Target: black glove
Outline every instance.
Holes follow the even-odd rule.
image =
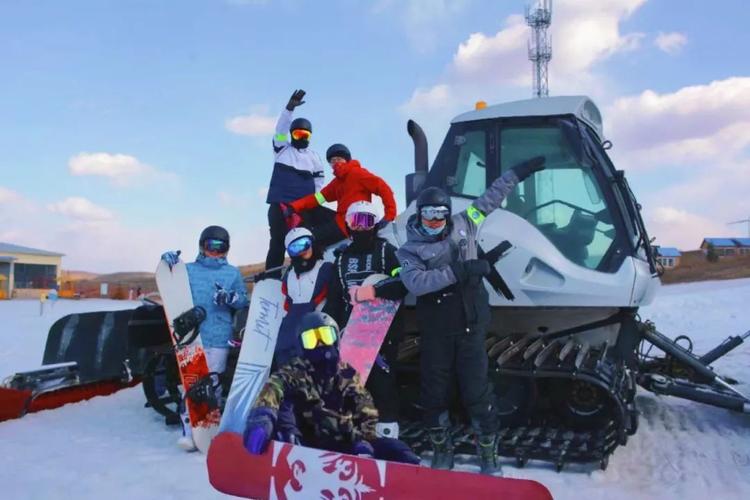
[[[511,168],[512,171],[514,171],[520,182],[536,172],[545,169],[545,165],[546,158],[543,156],[538,156],[522,162]]]
[[[305,103],[303,99],[306,93],[303,89],[299,89],[294,91],[287,104],[286,109],[293,112],[295,108]]]
[[[459,283],[474,282],[478,282],[483,277],[487,275],[492,271],[489,262],[483,259],[473,259],[468,261],[455,262],[450,265]]]

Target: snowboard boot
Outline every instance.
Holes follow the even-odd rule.
[[[497,438],[496,434],[483,434],[476,437],[477,454],[480,465],[481,473],[487,475],[502,476],[502,469],[498,462],[497,453]]]
[[[182,432],[182,436],[177,440],[177,446],[188,452],[192,452],[197,450],[197,447],[193,439],[192,434],[192,429],[188,415],[181,415]]]
[[[453,469],[454,463],[454,449],[452,439],[448,429],[444,427],[438,427],[429,429],[429,436],[433,450],[433,455],[430,467],[434,469],[449,470]]]

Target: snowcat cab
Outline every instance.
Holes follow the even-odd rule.
[[[634,399],[637,383],[651,390],[742,411],[748,400],[725,384],[699,359],[636,318],[638,307],[650,303],[660,284],[655,256],[636,201],[621,170],[616,170],[605,151],[612,145],[604,140],[601,114],[593,101],[582,95],[518,101],[475,109],[454,118],[431,168],[427,169],[427,143],[422,129],[410,119],[407,129],[415,145],[415,172],[406,176],[407,209],[382,234],[398,247],[406,241],[406,222],[415,209],[415,199],[421,189],[435,185],[451,193],[454,213],[464,209],[500,175],[521,161],[543,154],[547,167],[519,184],[496,212],[489,214],[480,227],[478,239],[484,253],[507,241],[512,248],[493,265],[510,294],[486,281],[492,308],[492,321],[488,331],[487,348],[502,427],[498,454],[515,458],[521,466],[529,459],[552,461],[559,469],[567,462],[597,462],[605,468],[610,454],[636,430],[638,415]],[[407,298],[406,324],[407,336],[400,349],[401,369],[405,407],[414,406],[419,342],[411,301]],[[659,379],[660,386],[649,377],[664,377],[664,363],[639,355],[638,347],[646,340],[701,374],[690,382]],[[417,450],[429,447],[418,422],[405,425],[404,437]],[[711,381],[712,397],[689,385],[697,381]],[[470,429],[454,429],[470,453]]]

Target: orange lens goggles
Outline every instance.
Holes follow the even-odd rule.
[[[301,129],[296,129],[291,131],[291,135],[293,139],[298,140],[308,140],[311,136],[311,132],[307,130]]]
[[[302,332],[301,338],[304,349],[309,350],[316,348],[319,343],[329,346],[334,345],[338,336],[335,328],[331,326],[322,326],[317,328],[312,329]]]

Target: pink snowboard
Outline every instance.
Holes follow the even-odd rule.
[[[401,302],[377,298],[373,300],[355,304],[342,335],[340,346],[341,359],[354,367],[359,374],[363,385],[367,380],[379,350],[397,311]],[[374,275],[367,278],[363,284],[370,284],[376,282],[385,277],[384,275]]]

